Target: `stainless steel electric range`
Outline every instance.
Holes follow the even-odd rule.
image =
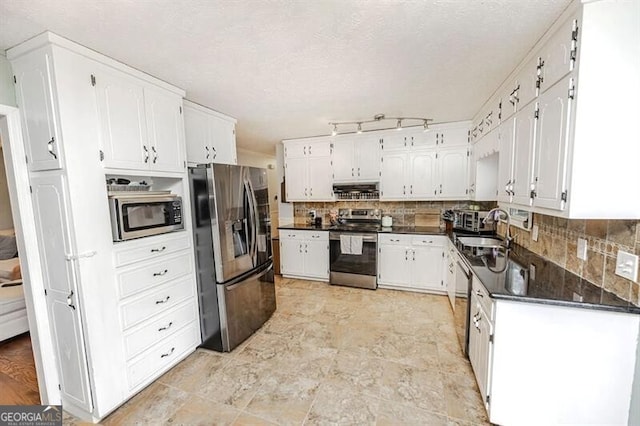
[[[331,227],[329,234],[330,244],[330,284],[371,289],[377,289],[377,234],[381,227],[381,213],[379,209],[340,209],[338,213],[337,224]]]

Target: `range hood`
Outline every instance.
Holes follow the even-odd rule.
[[[379,200],[379,183],[363,184],[359,183],[357,184],[334,184],[333,189],[336,199],[341,200]]]

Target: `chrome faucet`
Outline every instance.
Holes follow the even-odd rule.
[[[499,213],[504,213],[506,220],[506,227],[505,238],[504,243],[506,248],[510,247],[512,241],[512,237],[510,235],[510,216],[509,212],[501,208],[497,207],[489,211],[483,221],[484,224],[488,223],[489,221],[494,222],[499,218]]]

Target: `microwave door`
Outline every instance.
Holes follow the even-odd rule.
[[[242,167],[230,165],[214,164],[211,169],[212,184],[214,189],[214,198],[217,220],[215,231],[219,253],[216,257],[220,259],[216,268],[218,282],[223,283],[252,269],[253,265],[250,253],[250,224],[245,212],[244,188],[242,176]]]

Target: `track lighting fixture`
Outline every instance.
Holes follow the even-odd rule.
[[[356,132],[359,134],[363,132],[363,124],[379,122],[386,120],[396,120],[396,130],[403,130],[403,122],[410,121],[421,121],[425,132],[429,130],[429,122],[433,121],[433,119],[417,117],[387,117],[383,114],[376,114],[371,120],[351,121],[333,122],[329,122],[329,125],[333,126],[331,134],[332,136],[336,136],[339,132],[339,125],[343,128],[356,125]]]

